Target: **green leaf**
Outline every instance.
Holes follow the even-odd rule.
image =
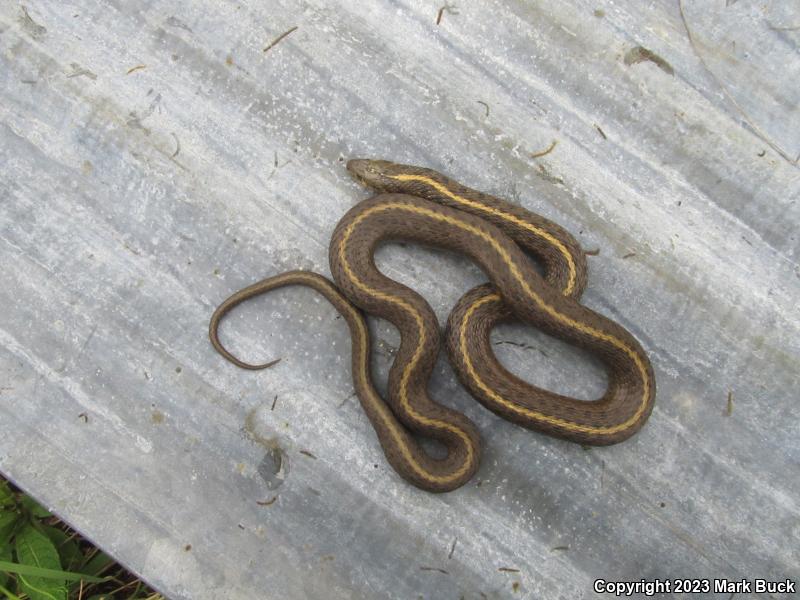
[[[100,583],[108,581],[110,577],[95,577],[81,573],[50,569],[29,565],[3,561],[0,561],[0,572],[13,573],[21,575],[38,577],[44,579],[55,579],[69,581],[76,581],[83,580],[90,583]]]
[[[21,500],[22,505],[34,516],[40,518],[46,518],[52,516],[52,513],[43,507],[32,498],[26,495]]]
[[[114,559],[103,552],[98,550],[96,554],[81,567],[82,572],[94,575],[98,575],[108,568],[108,566],[114,563]]]
[[[0,507],[14,506],[16,503],[14,496],[9,487],[7,481],[0,480]]]
[[[77,541],[74,537],[69,536],[66,532],[57,527],[46,526],[42,528],[44,532],[50,539],[57,549],[62,567],[66,571],[74,571],[80,568],[84,558]]]
[[[15,536],[16,555],[20,565],[8,565],[0,562],[0,570],[17,573],[21,590],[28,594],[31,600],[66,600],[67,592],[65,578],[55,579],[42,576],[43,570],[60,571],[61,567],[57,550],[50,539],[43,533],[29,523]],[[19,573],[19,567],[34,567],[39,573]]]
[[[11,537],[24,517],[18,512],[9,508],[4,509],[0,509],[0,549],[1,549],[10,544]]]

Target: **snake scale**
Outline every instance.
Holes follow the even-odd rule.
[[[352,338],[352,372],[356,393],[375,430],[388,462],[406,481],[431,492],[446,492],[460,487],[472,477],[480,464],[481,443],[475,425],[464,415],[434,401],[428,394],[428,384],[440,346],[439,326],[431,306],[415,291],[383,275],[373,263],[376,247],[386,241],[407,240],[464,253],[479,265],[490,281],[469,291],[457,302],[448,319],[445,341],[449,359],[461,383],[489,410],[524,427],[583,444],[606,445],[625,440],[641,428],[652,411],[656,384],[649,358],[635,338],[620,325],[579,303],[587,281],[586,256],[573,236],[553,222],[516,205],[463,186],[435,171],[378,160],[357,159],[347,162],[347,169],[357,180],[380,193],[351,207],[335,228],[329,250],[330,268],[335,284],[320,275],[305,271],[292,271],[263,280],[232,295],[217,308],[210,322],[210,341],[224,357],[241,367],[255,369],[275,364],[251,365],[240,361],[225,349],[218,337],[219,320],[235,306],[256,295],[287,285],[307,285],[323,295],[347,321]],[[495,357],[489,337],[493,326],[506,320],[525,323],[596,355],[606,366],[609,384],[602,398],[584,402],[539,388],[508,372]],[[369,369],[370,341],[364,313],[388,320],[400,331],[401,343],[389,375],[388,397],[384,400],[374,388]],[[432,457],[418,443],[418,436],[436,439],[447,449],[444,458]],[[540,275],[529,254],[542,266]]]

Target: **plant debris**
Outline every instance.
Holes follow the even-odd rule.
[[[604,489],[605,477],[605,467],[606,467],[604,459],[600,459],[601,470],[600,477],[600,489],[602,490]]]
[[[345,397],[337,407],[337,408],[341,408],[350,399],[356,396],[357,394],[358,393],[354,392],[349,395],[350,396]]]
[[[451,14],[457,15],[459,13],[455,5],[449,5],[447,4],[441,7],[440,7],[437,14],[436,23],[437,26],[440,25],[444,12],[447,12]]]
[[[485,117],[489,117],[490,112],[490,108],[488,104],[488,103],[485,102],[480,100],[475,101],[485,107]]]
[[[792,159],[785,150],[780,147],[777,143],[773,142],[767,134],[755,123],[718,77],[709,67],[706,61],[698,50],[697,44],[689,27],[683,7],[683,0],[678,0],[678,6],[680,17],[686,31],[687,36],[693,51],[709,75],[717,84],[725,96],[735,107],[756,135],[761,139],[787,162],[797,168],[800,155],[795,159]]]
[[[606,135],[599,125],[595,124],[594,126],[595,128],[604,140],[606,140],[608,139]]]
[[[267,52],[279,43],[285,38],[291,34],[298,29],[298,26],[294,26],[277,37],[262,50],[263,54]]]
[[[539,164],[538,167],[539,171],[538,175],[543,179],[548,182],[552,184],[560,185],[564,185],[564,180],[560,177],[551,174],[547,168],[543,164]]]
[[[530,157],[536,159],[544,156],[552,152],[558,144],[558,140],[554,139],[550,145],[546,149],[542,151],[530,154]]]
[[[433,567],[422,566],[421,565],[420,570],[425,571],[434,571],[439,572],[443,574],[448,575],[449,573],[445,570],[441,568]]]
[[[176,158],[179,153],[181,149],[180,141],[179,140],[175,133],[171,133],[172,136],[175,140],[176,144],[176,148],[172,155],[171,154],[171,158]]]
[[[147,66],[143,64],[140,64],[130,68],[126,73],[126,75],[129,75],[139,70],[141,70],[147,68]]]
[[[641,46],[635,46],[628,51],[624,57],[624,63],[629,66],[642,62],[648,61],[653,63],[669,75],[674,75],[674,70],[668,62],[652,51]]]
[[[70,65],[74,72],[67,74],[67,78],[75,78],[81,76],[85,76],[93,80],[97,80],[97,75],[88,69],[83,68],[77,63],[71,63]]]
[[[527,344],[506,340],[502,340],[494,343],[497,345],[510,345],[521,348],[526,349],[536,349],[532,346]]]

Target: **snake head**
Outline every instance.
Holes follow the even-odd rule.
[[[351,159],[346,163],[346,168],[355,179],[364,185],[379,191],[394,192],[398,182],[391,177],[400,166],[389,161],[369,159]]]

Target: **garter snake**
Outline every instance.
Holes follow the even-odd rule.
[[[450,314],[445,338],[448,355],[460,381],[486,407],[505,418],[526,427],[585,444],[606,445],[624,440],[640,429],[652,410],[656,387],[650,361],[637,340],[622,326],[578,303],[586,284],[585,256],[576,240],[560,226],[523,208],[463,186],[434,171],[380,160],[350,160],[346,167],[356,179],[381,193],[352,207],[335,227],[329,250],[330,269],[336,284],[315,273],[293,271],[272,277],[237,292],[216,309],[211,321],[210,338],[215,348],[234,364],[251,369],[270,365],[247,365],[230,354],[218,340],[219,321],[230,309],[249,298],[287,284],[310,286],[328,299],[347,322],[352,336],[352,371],[356,392],[377,434],[389,463],[399,474],[418,487],[437,492],[453,490],[470,480],[480,461],[480,439],[469,418],[430,399],[426,388],[439,350],[439,325],[429,304],[413,290],[382,275],[375,266],[372,254],[380,243],[391,240],[410,240],[466,254],[480,266],[490,281],[464,294]],[[518,320],[595,354],[606,365],[609,383],[605,394],[596,401],[576,400],[533,386],[507,371],[494,356],[489,335],[495,323]],[[385,401],[376,391],[369,373],[369,338],[363,312],[389,320],[400,330],[401,343],[389,375],[389,393]],[[448,450],[445,458],[435,458],[424,452],[414,435],[437,439]],[[524,251],[533,254],[545,271],[542,277]]]

